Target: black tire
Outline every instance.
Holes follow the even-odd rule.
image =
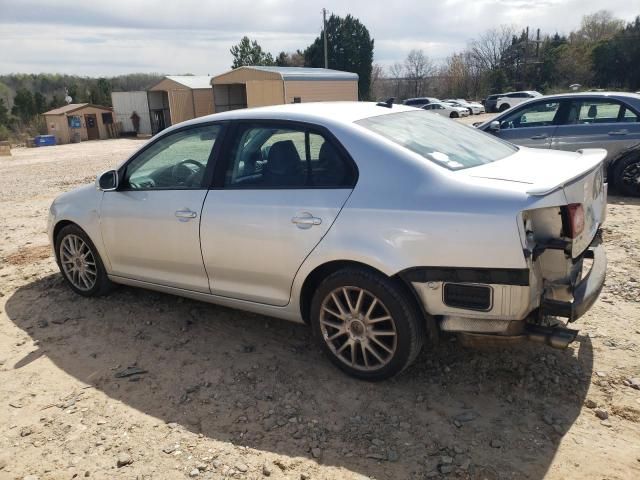
[[[635,152],[622,158],[615,163],[613,170],[613,184],[620,194],[627,196],[640,196],[640,152]]]
[[[459,114],[455,111],[450,113],[450,118],[459,118]]]
[[[340,270],[328,276],[319,286],[314,294],[311,306],[311,321],[314,337],[323,351],[337,367],[352,376],[361,379],[372,381],[384,380],[400,373],[414,361],[421,350],[425,340],[425,322],[409,293],[395,283],[395,281],[384,276],[363,268],[354,267]],[[388,356],[388,361],[377,368],[369,366],[367,371],[346,364],[336,353],[335,343],[343,340],[330,341],[325,339],[321,325],[321,313],[323,305],[330,299],[331,293],[343,287],[356,289],[353,293],[352,301],[357,305],[358,288],[376,298],[376,308],[384,308],[391,318],[395,332],[395,351],[387,354],[378,348],[378,352]],[[357,344],[356,353],[364,363],[362,355],[366,348],[370,350],[377,346],[365,339],[368,345],[360,350],[360,340]],[[352,333],[344,333],[344,341],[348,341]],[[371,362],[376,360],[370,354],[365,354]],[[363,310],[369,308],[365,304]],[[334,344],[333,349],[328,343]],[[371,328],[370,324],[367,331]]]
[[[470,116],[474,116],[472,115],[474,114],[472,108],[468,108],[469,114]]]
[[[500,112],[506,111],[506,110],[510,108],[510,105],[506,104],[502,104],[498,110]]]
[[[86,297],[93,297],[105,295],[114,288],[114,284],[109,279],[100,256],[95,246],[87,234],[81,228],[74,224],[70,224],[62,228],[58,233],[55,239],[55,250],[56,260],[63,276],[66,282],[74,292]],[[66,237],[71,235],[78,237],[83,241],[90,250],[95,260],[96,278],[92,287],[85,290],[78,288],[69,277],[62,265],[61,254],[61,244]]]

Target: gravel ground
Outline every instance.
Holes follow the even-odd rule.
[[[35,149],[14,149],[12,158],[0,158],[0,479],[62,479],[83,478],[172,479],[176,478],[381,479],[464,478],[481,479],[629,479],[640,478],[640,324],[640,201],[611,196],[604,238],[611,266],[603,296],[576,326],[582,333],[566,352],[532,344],[494,350],[462,348],[452,337],[423,352],[416,364],[395,380],[374,384],[353,380],[333,368],[312,343],[306,327],[256,315],[123,286],[104,299],[86,299],[73,294],[63,283],[50,253],[45,232],[48,205],[57,194],[94,179],[95,173],[117,165],[142,142],[122,139]]]

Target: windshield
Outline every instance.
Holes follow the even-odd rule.
[[[425,111],[406,111],[361,119],[356,123],[380,135],[437,164],[452,170],[459,170],[497,161],[510,155],[517,151],[517,147],[496,138],[476,129]]]

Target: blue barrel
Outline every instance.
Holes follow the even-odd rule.
[[[56,145],[56,139],[55,135],[41,135],[34,137],[34,141],[35,145],[39,147],[42,146],[52,146]]]

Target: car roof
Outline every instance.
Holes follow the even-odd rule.
[[[316,102],[289,104],[232,110],[197,118],[180,124],[180,126],[193,125],[212,121],[235,120],[284,120],[314,123],[322,125],[333,124],[349,124],[365,118],[392,113],[396,113],[404,111],[416,111],[415,107],[394,104],[391,108],[380,106],[374,102],[365,102],[346,101],[342,102]],[[173,130],[171,126],[168,130]]]
[[[586,97],[592,97],[597,98],[599,97],[625,99],[630,99],[640,101],[640,95],[636,93],[624,92],[606,91],[601,92],[576,92],[557,94],[538,97],[538,101],[540,98],[559,99],[565,98]]]

